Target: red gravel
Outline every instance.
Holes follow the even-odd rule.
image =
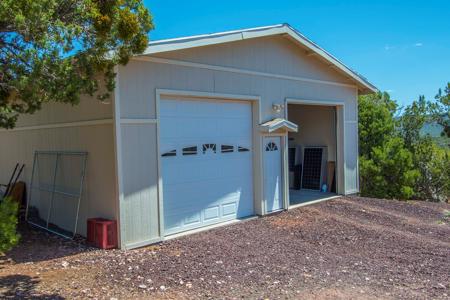
[[[118,298],[216,298],[247,298],[370,299],[450,299],[450,216],[445,217],[450,205],[445,203],[405,202],[351,197],[347,197],[300,208],[266,217],[183,237],[152,246],[130,251],[113,250],[109,251],[96,250],[30,229],[24,229],[22,243],[0,262],[0,296],[15,298]]]

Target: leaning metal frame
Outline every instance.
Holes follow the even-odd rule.
[[[68,239],[73,239],[75,236],[78,223],[79,211],[80,205],[83,189],[83,184],[85,175],[87,156],[87,152],[59,151],[35,151],[34,155],[30,186],[30,190],[26,208],[26,212],[25,217],[28,223],[45,230]],[[73,235],[69,236],[62,233],[57,232],[53,230],[49,229],[49,222],[55,193],[69,197],[78,199],[75,222],[74,226]],[[64,155],[75,156],[83,156],[83,161],[82,172],[80,178],[79,193],[75,194],[56,190],[56,186],[55,186],[58,167],[59,158]],[[47,215],[46,226],[41,225],[28,220],[28,216],[29,204],[30,203],[33,189],[34,189],[51,193],[50,204]],[[52,155],[56,155],[56,159],[53,174],[53,180],[51,188],[49,189],[38,186],[34,186],[33,183],[36,163],[37,159],[40,154]]]

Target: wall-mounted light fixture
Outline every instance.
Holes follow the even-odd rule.
[[[284,108],[284,104],[278,104],[274,103],[272,106],[272,110],[277,113],[281,113],[281,112]]]

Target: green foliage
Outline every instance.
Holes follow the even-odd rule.
[[[448,201],[450,194],[450,149],[441,147],[429,136],[422,133],[425,125],[439,121],[441,126],[445,126],[446,119],[439,119],[443,116],[448,116],[448,94],[449,90],[448,86],[444,97],[440,91],[437,102],[429,102],[422,96],[404,109],[403,114],[398,118],[394,117],[397,112],[397,106],[387,93],[361,96],[359,100],[360,161],[361,189],[361,194],[372,197],[406,199],[414,198],[435,201]]]
[[[370,158],[372,148],[383,144],[385,140],[393,136],[395,132],[394,112],[396,111],[397,106],[395,101],[391,100],[389,94],[385,92],[385,93],[372,94],[368,95],[360,96],[358,106],[359,104],[359,140],[360,138],[359,147],[360,147],[359,152],[364,154],[366,157]]]
[[[422,130],[426,124],[440,117],[443,112],[437,102],[426,101],[422,95],[418,100],[407,106],[403,114],[400,119],[401,127],[400,133],[405,142],[405,145],[412,154],[413,158],[414,168],[418,170],[420,175],[416,183],[415,190],[416,190],[415,197],[421,199],[425,199],[437,201],[445,201],[450,194],[450,171],[449,150],[438,146],[430,136],[421,134]]]
[[[416,183],[416,197],[420,199],[427,199],[437,201],[446,201],[450,194],[450,150],[438,146],[429,138],[423,138],[420,142],[416,144],[413,153],[413,159],[415,167],[419,172],[420,175]]]
[[[422,139],[421,132],[426,123],[430,121],[431,118],[428,113],[430,109],[430,103],[425,100],[424,96],[420,96],[419,100],[415,101],[410,105],[406,107],[403,114],[400,119],[401,129],[399,133],[403,138],[405,142],[406,147],[412,151],[413,151],[416,144],[420,143]]]
[[[380,198],[408,199],[414,195],[414,188],[415,182],[418,176],[418,171],[414,169],[412,157],[411,153],[404,147],[402,138],[397,137],[390,137],[383,141],[382,145],[373,147],[370,154],[370,158],[361,155],[360,162],[361,190],[361,195]]]
[[[16,231],[18,220],[18,203],[9,198],[4,198],[0,203],[0,254],[8,251],[18,243],[20,235]]]
[[[443,136],[450,138],[450,83],[449,81],[444,89],[444,93],[440,88],[435,98],[437,101],[431,105],[431,113],[434,121],[438,124],[442,126],[443,130],[441,134]]]
[[[148,44],[148,33],[153,27],[152,17],[141,0],[1,0],[0,4],[0,127],[12,128],[15,124],[20,113],[33,113],[41,108],[42,104],[51,101],[74,104],[78,104],[81,94],[88,94],[102,100],[107,99],[114,88],[114,66],[127,63],[131,56],[143,52]]]
[[[397,109],[395,101],[391,100],[387,92],[369,95],[359,97],[359,131],[360,175],[361,195],[380,198],[386,198],[409,199],[414,193],[414,187],[415,181],[418,175],[417,171],[413,169],[412,157],[411,153],[405,148],[403,140],[397,136],[396,123],[394,116]]]

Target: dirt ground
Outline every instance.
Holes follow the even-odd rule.
[[[0,298],[21,298],[67,299],[78,298],[121,299],[195,299],[199,298],[228,299],[294,299],[450,299],[450,205],[442,203],[402,202],[352,197],[344,197],[289,211],[167,241],[160,244],[130,251],[114,250],[106,251],[89,248],[80,243],[70,242],[51,235],[23,227],[21,244],[0,260]]]

